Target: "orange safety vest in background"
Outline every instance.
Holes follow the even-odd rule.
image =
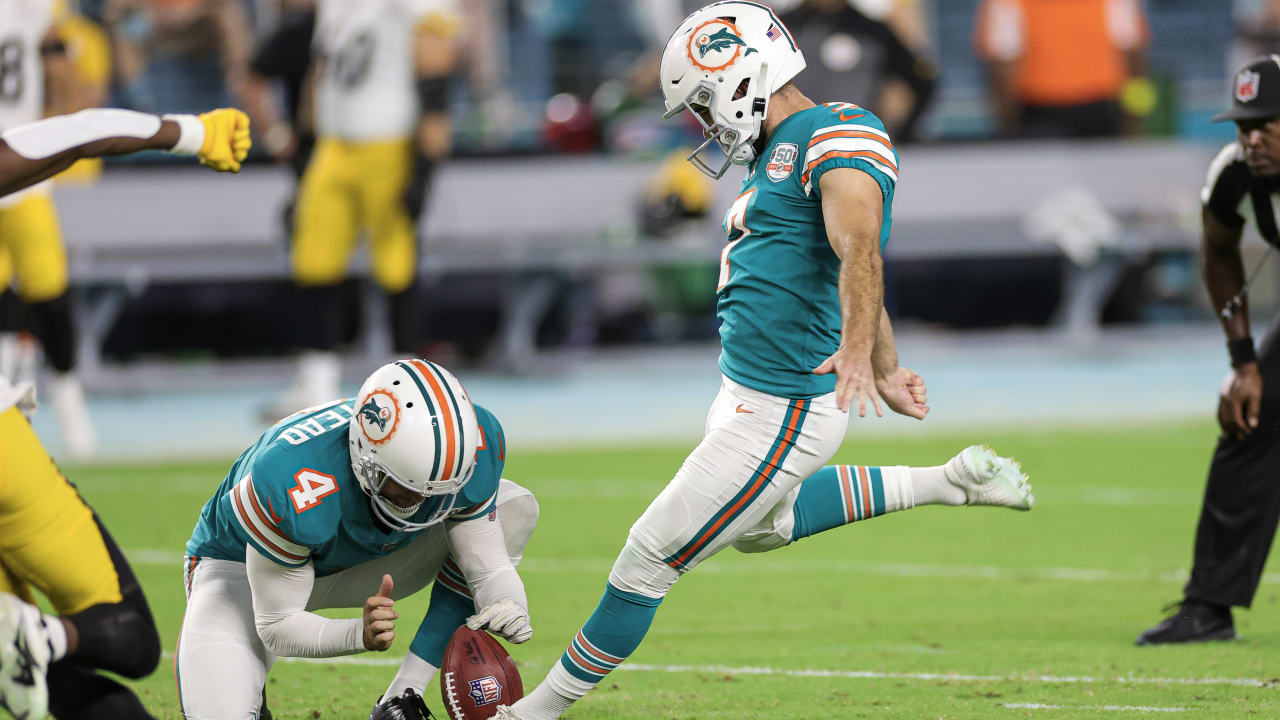
[[[979,10],[974,40],[977,53],[987,60],[1012,62],[1017,96],[1025,104],[1057,106],[1076,105],[1115,98],[1129,77],[1127,52],[1146,44],[1148,29],[1139,0],[985,0]]]

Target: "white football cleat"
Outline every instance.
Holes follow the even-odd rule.
[[[496,709],[495,715],[492,717],[496,720],[522,720],[509,706],[503,705],[499,705]]]
[[[46,675],[52,652],[42,613],[36,608],[7,593],[0,593],[0,706],[8,710],[16,720],[44,720],[48,711]]]
[[[964,492],[967,506],[1000,506],[1026,511],[1034,507],[1035,499],[1027,476],[1015,460],[999,456],[992,449],[976,444],[963,450],[946,463],[944,471],[947,481]]]
[[[96,434],[87,407],[82,388],[74,373],[54,374],[49,387],[52,404],[68,456],[75,461],[87,460],[93,453],[96,443]]]

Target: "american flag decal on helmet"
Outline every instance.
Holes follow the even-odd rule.
[[[781,33],[775,24],[771,24],[766,32],[766,36],[772,41],[776,41],[781,35]]]

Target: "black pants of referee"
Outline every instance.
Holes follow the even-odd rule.
[[[1250,607],[1280,520],[1280,319],[1278,315],[1259,350],[1259,368],[1263,381],[1263,394],[1258,427],[1244,439],[1236,439],[1224,434],[1219,439],[1211,464],[1196,538],[1191,576],[1184,590],[1185,599],[1217,605]]]

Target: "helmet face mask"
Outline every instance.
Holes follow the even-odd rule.
[[[463,387],[451,373],[422,359],[392,362],[371,374],[359,391],[348,434],[352,471],[371,504],[375,516],[389,527],[406,532],[415,532],[444,521],[454,509],[459,494],[474,474],[476,450],[480,433],[475,411]],[[406,507],[388,498],[388,489],[397,497],[421,498]],[[415,519],[425,503],[433,507],[428,517]]]
[[[671,119],[687,109],[703,128],[704,142],[689,155],[687,160],[700,170],[715,179],[720,179],[733,164],[748,165],[755,157],[754,143],[759,136],[768,98],[754,100],[751,115],[752,124],[751,133],[743,133],[739,124],[725,124],[718,120],[713,110],[717,103],[718,87],[707,81],[699,82],[684,100],[664,114],[664,119]],[[725,158],[716,168],[704,155],[711,147],[719,147]],[[767,72],[767,63],[762,65],[762,76]]]
[[[789,32],[770,8],[755,2],[729,0],[708,5],[687,16],[668,41],[660,65],[660,82],[666,105],[665,119],[674,117],[688,109],[703,127],[704,142],[687,158],[696,168],[718,180],[733,165],[748,165],[756,159],[770,97],[805,67],[804,59]],[[725,155],[724,159],[710,159],[706,154],[716,145]]]

